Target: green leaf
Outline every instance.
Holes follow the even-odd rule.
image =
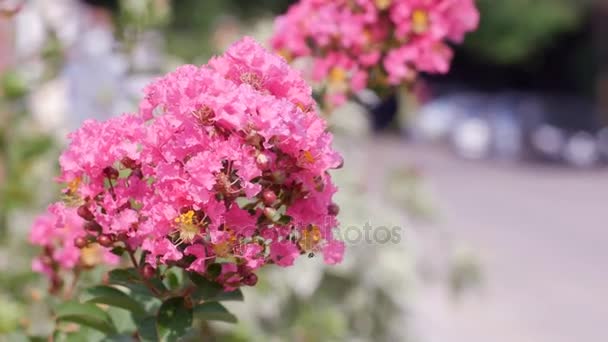
[[[194,318],[199,319],[209,321],[209,320],[220,321],[231,323],[237,323],[237,318],[231,313],[221,304],[217,302],[205,302],[205,303],[194,306]]]
[[[193,294],[193,297],[197,302],[202,300],[207,301],[243,301],[244,297],[240,289],[228,292],[224,290],[222,286],[217,283],[209,281],[209,280],[197,273],[189,273],[188,275],[192,281],[197,287]]]
[[[62,337],[54,340],[60,342],[79,342],[83,341],[92,342],[106,342],[109,336],[98,331],[93,329],[81,326],[77,331],[73,332],[64,332]]]
[[[287,225],[292,221],[292,217],[287,215],[282,215],[278,221],[276,222],[282,225]]]
[[[134,268],[128,268],[126,269],[117,269],[113,270],[108,273],[109,277],[109,282],[115,284],[127,285],[141,280],[138,273]]]
[[[106,311],[110,316],[119,334],[128,335],[132,335],[137,331],[137,327],[135,323],[135,317],[146,317],[142,315],[136,315],[129,311],[125,310],[121,308],[113,307],[109,307]]]
[[[100,285],[87,289],[85,294],[88,299],[86,301],[90,303],[95,303],[104,304],[124,309],[129,311],[136,315],[141,315],[145,314],[143,307],[129,296],[123,292],[111,286]]]
[[[165,301],[161,306],[158,313],[156,321],[156,329],[160,341],[177,341],[179,338],[184,336],[192,326],[193,320],[193,310],[186,307],[184,297],[174,297]]]
[[[167,288],[171,290],[175,290],[181,288],[184,279],[184,275],[182,271],[177,269],[170,269],[166,274],[163,282]]]
[[[144,284],[139,273],[135,268],[127,268],[125,269],[117,269],[113,270],[108,273],[109,277],[109,283],[114,284],[122,285],[131,288],[135,284]],[[161,280],[157,278],[153,278],[148,280],[149,283],[152,284],[155,289],[162,293],[168,290],[167,289]]]
[[[125,252],[126,251],[125,247],[121,246],[117,246],[111,249],[111,253],[112,253],[118,256],[122,256]]]
[[[56,313],[56,317],[57,321],[63,321],[72,322],[95,329],[108,335],[116,334],[116,329],[111,320],[110,316],[96,305],[92,303],[80,303],[72,301],[64,303],[57,308]]]
[[[159,340],[156,329],[156,318],[153,316],[147,316],[147,317],[136,319],[135,324],[136,322],[138,337],[141,342],[155,342]]]

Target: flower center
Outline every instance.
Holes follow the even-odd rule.
[[[322,236],[319,226],[313,225],[302,231],[300,240],[298,242],[299,246],[306,251],[310,251],[314,250],[321,240]]]
[[[388,8],[391,5],[392,1],[393,0],[375,0],[375,3],[378,9],[380,10],[384,10]]]
[[[200,231],[200,228],[195,220],[195,213],[192,209],[181,215],[174,220],[178,224],[177,231],[179,234],[179,242],[191,243],[193,241]]]
[[[413,32],[419,34],[423,33],[428,30],[430,22],[430,19],[427,11],[419,9],[413,11],[411,21],[412,19],[412,28]]]
[[[242,82],[248,84],[256,90],[260,91],[263,87],[262,81],[260,77],[256,74],[251,72],[246,72],[242,74],[240,78]]]
[[[315,159],[311,152],[309,151],[304,151],[303,156],[305,160],[309,163],[314,163]]]
[[[330,83],[335,84],[340,84],[346,81],[347,75],[345,70],[339,67],[335,67],[330,71],[329,78]]]

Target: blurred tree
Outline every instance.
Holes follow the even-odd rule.
[[[203,1],[195,0],[172,1],[172,13],[170,22],[167,29],[168,51],[188,61],[194,61],[199,58],[204,59],[214,53],[213,44],[209,44],[208,41],[217,25],[225,18],[232,17],[242,22],[250,22],[266,15],[277,15],[286,11],[289,5],[296,1],[290,0],[207,0]]]
[[[578,28],[581,22],[589,1],[585,0],[511,0],[507,1],[485,0],[478,0],[477,3],[481,13],[481,23],[479,29],[468,37],[466,43],[466,48],[492,62],[504,64],[513,64],[521,62],[538,53],[551,44],[556,34],[572,31]]]

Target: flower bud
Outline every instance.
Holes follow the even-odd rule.
[[[277,198],[276,194],[271,190],[265,190],[262,194],[262,199],[263,203],[267,206],[271,206],[276,202]]]
[[[86,238],[82,237],[78,237],[74,239],[74,243],[75,247],[79,248],[80,249],[85,248],[88,244],[88,242]]]
[[[340,207],[335,203],[333,203],[328,206],[328,214],[333,216],[337,216],[339,214],[340,210]]]
[[[84,228],[87,232],[95,234],[101,232],[102,228],[96,221],[89,221],[84,224]]]
[[[104,175],[110,179],[113,180],[117,179],[119,176],[119,171],[112,167],[105,167],[103,171]]]
[[[128,157],[124,157],[121,161],[122,165],[127,168],[130,169],[134,169],[138,166],[136,161]]]
[[[258,280],[257,274],[251,273],[244,277],[242,282],[247,286],[254,286],[257,284]]]
[[[113,246],[114,243],[112,237],[111,237],[108,235],[100,235],[97,240],[98,243],[102,246],[107,248]]]
[[[93,214],[90,210],[86,204],[79,206],[76,213],[82,218],[87,221],[91,221],[95,218]]]
[[[145,279],[149,279],[153,278],[156,274],[156,269],[149,264],[146,264],[143,266],[142,273]]]
[[[256,158],[256,161],[259,166],[262,170],[268,169],[268,168],[270,165],[270,161],[269,157],[265,154],[263,153],[259,153]]]
[[[273,208],[269,207],[265,207],[263,211],[263,213],[267,219],[273,222],[276,221],[278,214],[277,210],[276,210]]]

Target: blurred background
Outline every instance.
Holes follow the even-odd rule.
[[[473,341],[565,342],[605,340],[603,321],[608,315],[608,248],[605,203],[608,181],[608,5],[599,0],[477,0],[482,19],[480,28],[458,49],[449,75],[420,78],[407,102],[366,92],[328,118],[347,165],[333,175],[341,189],[337,196],[342,228],[371,226],[374,238],[350,243],[343,265],[326,269],[316,258],[299,261],[293,269],[266,269],[257,287],[246,289],[246,302],[230,306],[240,319],[239,325],[212,325],[208,341]],[[103,119],[136,108],[143,86],[153,78],[185,63],[202,64],[246,33],[265,43],[272,33],[272,18],[288,9],[290,0],[85,0],[0,0],[0,341],[26,341],[28,336],[46,336],[52,328],[49,316],[54,300],[47,295],[45,280],[29,271],[33,251],[26,243],[31,220],[59,193],[50,180],[58,173],[57,158],[69,132],[87,118]],[[386,243],[381,227],[400,228]]]

